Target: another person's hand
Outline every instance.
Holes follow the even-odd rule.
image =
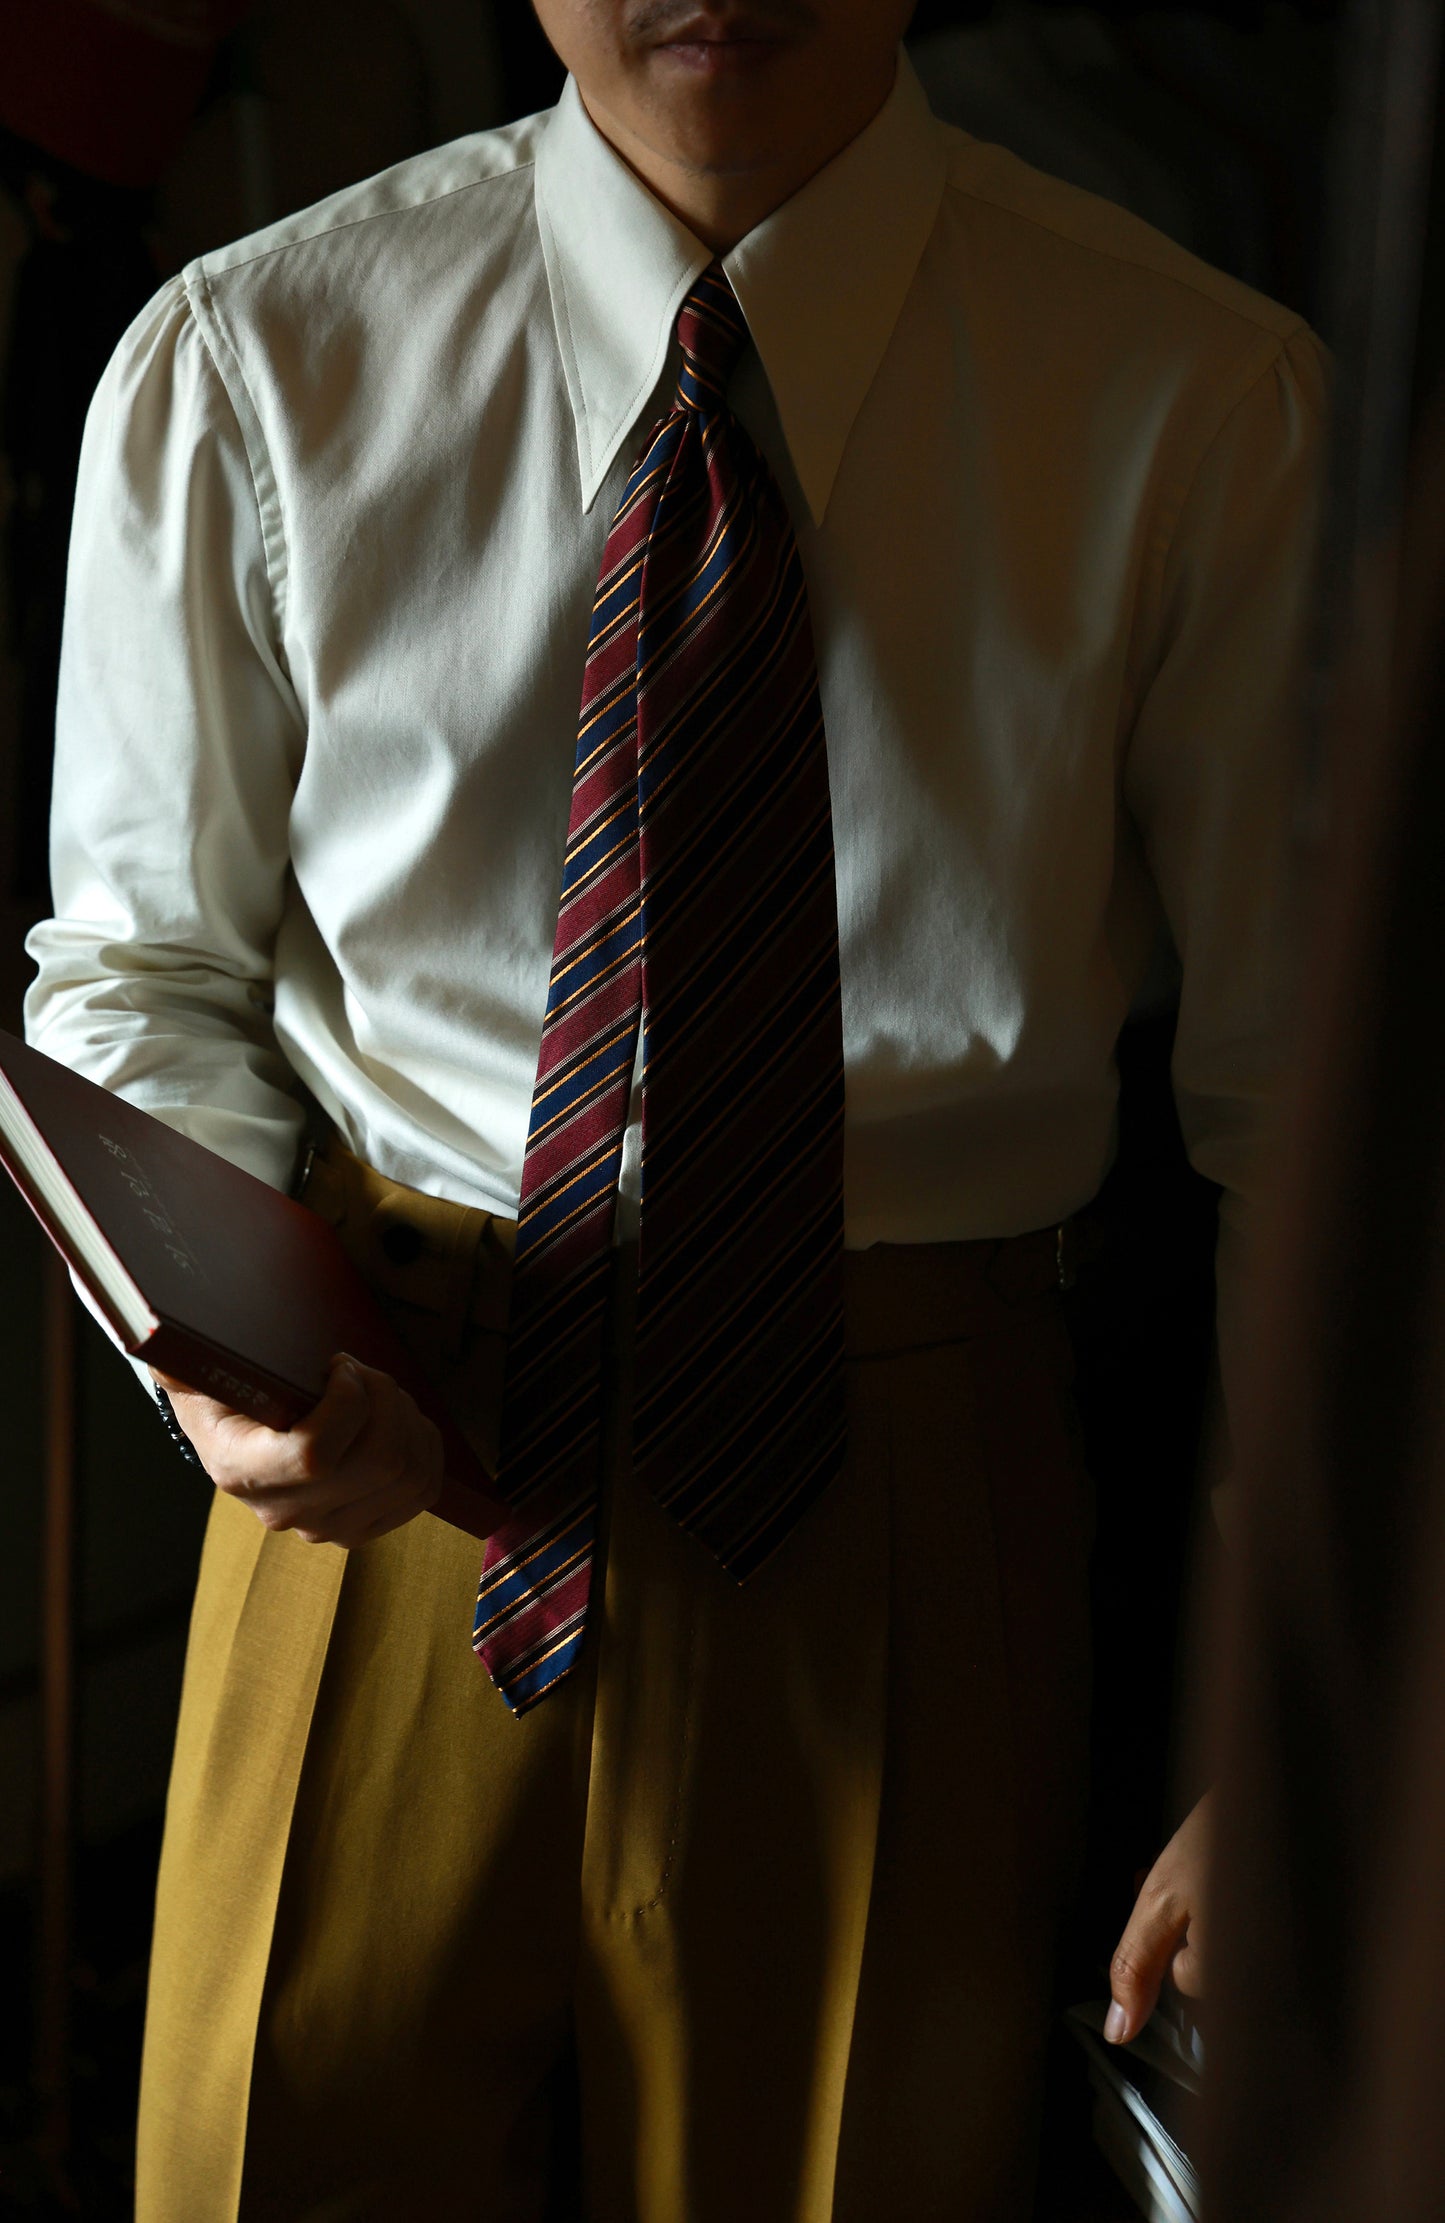
[[[444,1478],[441,1434],[390,1376],[339,1353],[332,1361],[326,1391],[311,1412],[287,1431],[275,1431],[153,1370],[154,1377],[170,1398],[180,1425],[216,1486],[249,1507],[269,1530],[291,1530],[304,1541],[336,1543],[350,1548],[371,1541],[435,1504]]]
[[[1114,1955],[1110,1970],[1112,2002],[1105,2025],[1105,2037],[1112,2043],[1128,2043],[1139,2033],[1154,2008],[1166,1972],[1186,1996],[1202,1997],[1204,1984],[1202,1924],[1204,1917],[1210,1830],[1210,1797],[1207,1793],[1188,1815],[1149,1871]]]

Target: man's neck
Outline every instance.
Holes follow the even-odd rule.
[[[736,172],[691,168],[661,154],[579,89],[588,116],[596,128],[640,180],[701,242],[719,256],[725,255],[858,136],[881,110],[891,89],[891,81],[858,103],[857,111],[832,118],[833,128],[819,133],[778,164]]]

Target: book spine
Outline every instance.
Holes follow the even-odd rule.
[[[166,1320],[134,1355],[192,1390],[211,1397],[272,1429],[286,1430],[311,1409],[316,1399],[248,1365],[233,1352],[219,1349],[205,1339]]]

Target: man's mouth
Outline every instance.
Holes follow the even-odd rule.
[[[780,41],[746,37],[707,40],[695,39],[664,42],[661,50],[689,68],[702,72],[718,73],[749,68],[778,50]]]
[[[780,51],[789,40],[788,12],[780,8],[775,15],[764,8],[718,16],[703,10],[659,9],[652,40],[654,48],[681,66],[706,76],[746,72]]]

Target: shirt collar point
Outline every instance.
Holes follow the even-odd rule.
[[[854,424],[888,346],[937,215],[944,188],[946,161],[941,132],[906,54],[901,49],[894,87],[873,122],[810,182],[737,245],[722,261],[745,315],[773,395],[793,469],[815,526],[821,526]]]
[[[852,425],[888,341],[942,195],[944,164],[938,129],[905,54],[893,90],[873,124],[814,181],[723,258],[771,387],[798,485],[815,528],[823,524]],[[711,255],[640,183],[595,128],[570,78],[538,150],[537,191],[543,250],[576,431],[582,506],[590,513],[624,442],[642,415],[664,367],[677,311]],[[841,227],[854,235],[854,251],[845,264],[830,252]]]
[[[607,475],[607,465],[599,469],[590,463],[579,450],[579,471],[583,516],[590,514],[604,485]]]
[[[795,470],[810,520],[815,530],[820,530],[824,524],[836,476],[836,464],[821,462],[811,465],[804,462],[795,464]]]

